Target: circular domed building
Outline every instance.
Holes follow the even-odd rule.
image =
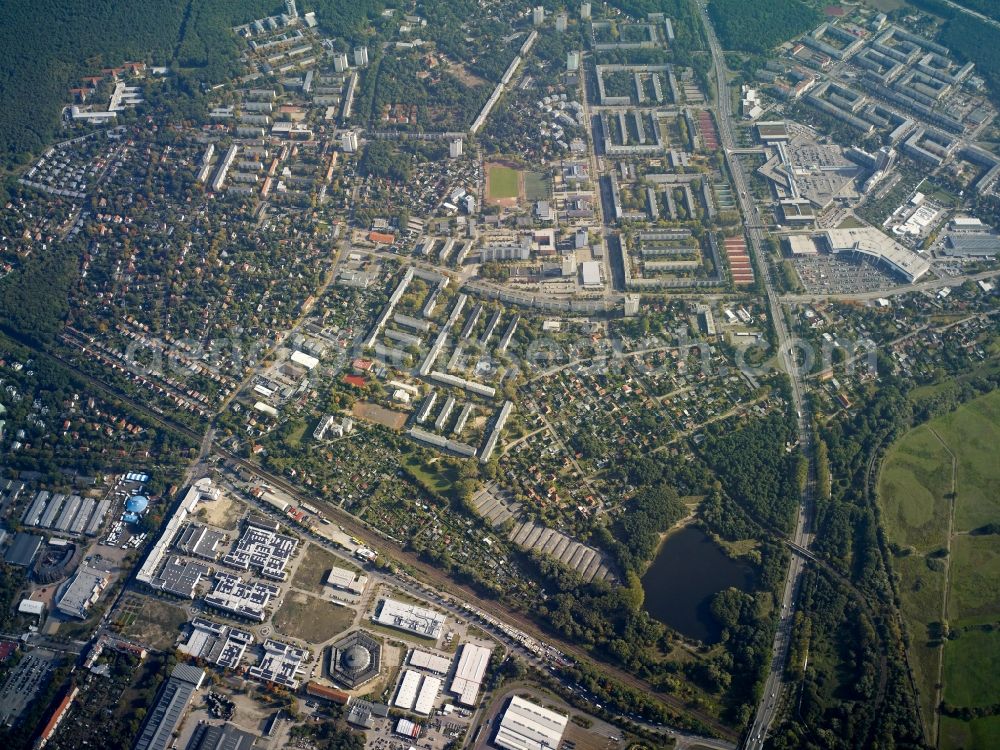
[[[125,504],[126,510],[130,513],[139,514],[143,512],[147,509],[149,502],[148,498],[143,495],[135,495],[128,499]]]
[[[380,670],[381,643],[370,634],[361,630],[351,632],[332,645],[330,656],[329,670],[331,678],[349,688],[356,688],[377,676]]]

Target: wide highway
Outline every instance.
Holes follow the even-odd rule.
[[[726,162],[733,180],[746,228],[750,252],[764,289],[770,318],[774,326],[779,350],[779,361],[790,379],[793,403],[798,419],[798,436],[800,448],[812,465],[812,450],[810,421],[803,395],[804,391],[802,374],[797,365],[793,343],[779,298],[774,288],[767,260],[763,253],[763,224],[755,202],[750,197],[747,178],[740,160],[731,153],[736,145],[733,130],[732,100],[729,92],[728,75],[722,50],[712,25],[704,2],[698,2],[711,52],[717,87],[717,121]],[[781,706],[785,686],[783,677],[787,661],[794,614],[805,563],[800,556],[792,555],[783,590],[780,617],[773,641],[771,661],[758,707],[742,747],[752,750],[762,747],[775,716]],[[809,478],[803,491],[794,529],[789,541],[794,545],[807,550],[810,542],[809,523],[812,508],[814,479],[810,467]]]

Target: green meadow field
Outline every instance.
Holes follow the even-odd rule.
[[[980,709],[1000,703],[1000,573],[1000,535],[983,533],[982,526],[1000,521],[1000,391],[979,398],[910,431],[889,449],[879,478],[879,503],[887,536],[898,552],[892,564],[899,583],[902,613],[910,636],[909,661],[920,692],[920,703],[929,740],[943,750],[986,750],[1000,747],[1000,716],[986,716],[969,721],[947,716],[936,717],[938,699],[955,708]],[[939,672],[943,691],[938,697]]]

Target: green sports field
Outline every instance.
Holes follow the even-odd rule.
[[[520,172],[513,168],[498,164],[488,164],[487,169],[487,199],[496,201],[506,199],[517,199],[520,191]]]
[[[1000,693],[1000,632],[991,629],[1000,618],[1000,536],[974,533],[985,524],[1000,522],[1000,461],[996,450],[1000,442],[1000,392],[993,392],[905,434],[888,452],[879,478],[879,500],[887,536],[903,552],[892,561],[910,639],[909,660],[916,679],[929,740],[943,750],[1000,748],[1000,715],[968,721],[942,716],[936,733],[935,688],[940,667],[944,702],[959,708],[975,708],[995,704]],[[952,637],[943,639],[938,636],[945,629]],[[942,615],[947,588],[947,606]]]

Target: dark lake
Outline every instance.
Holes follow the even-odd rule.
[[[754,571],[750,565],[733,560],[698,527],[688,526],[667,537],[654,561],[642,578],[646,609],[652,617],[688,637],[707,643],[717,642],[721,635],[718,624],[710,613],[711,598],[718,592],[733,586],[749,592],[753,583]]]

